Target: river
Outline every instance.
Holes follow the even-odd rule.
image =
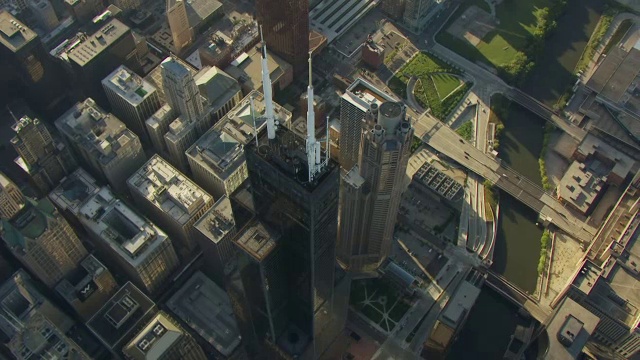
[[[537,65],[530,75],[522,88],[527,93],[549,106],[553,106],[574,80],[573,71],[582,54],[585,47],[603,12],[606,2],[601,0],[568,0],[567,11],[557,19],[558,28],[546,39],[544,50],[537,60]]]

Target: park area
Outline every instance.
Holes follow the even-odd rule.
[[[378,326],[385,332],[389,332],[393,330],[396,325],[411,307],[410,300],[400,291],[394,288],[387,280],[378,278],[376,279],[357,280],[353,282],[351,290],[350,303],[356,310]]]
[[[461,72],[442,61],[426,53],[418,53],[415,57],[399,70],[389,81],[388,85],[394,92],[403,98],[407,97],[407,85],[411,78],[416,79],[414,93],[416,100],[422,107],[431,109],[431,113],[438,119],[443,120],[450,114],[469,89],[470,85],[462,80],[460,76]]]
[[[497,69],[499,75],[509,81],[515,82],[523,80],[527,72],[533,68],[532,60],[541,49],[540,43],[556,25],[554,20],[563,9],[564,0],[508,0],[496,1],[494,16],[488,3],[483,0],[469,0],[459,7],[442,30],[437,36],[438,42],[475,62],[483,63]]]

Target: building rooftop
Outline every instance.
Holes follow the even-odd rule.
[[[163,61],[150,71],[148,75],[144,77],[144,80],[149,83],[155,88],[158,93],[161,102],[167,102],[164,91],[162,72]],[[194,76],[197,74],[197,70],[193,66],[179,58],[175,57],[174,56],[173,60],[181,65],[185,68],[188,69],[192,76]]]
[[[481,289],[475,286],[471,283],[467,281],[463,281],[457,289],[455,293],[449,301],[441,316],[441,320],[453,328],[456,328],[464,318],[465,313],[469,312],[475,303],[478,296],[479,296]]]
[[[83,148],[100,162],[105,165],[118,157],[119,150],[126,147],[131,141],[137,140],[137,136],[132,132],[115,116],[105,111],[97,105],[93,99],[88,98],[84,101],[76,104],[55,121],[57,127],[61,132],[65,134],[69,141],[76,142],[78,146]]]
[[[578,151],[586,156],[589,156],[597,152],[600,155],[613,161],[614,163],[613,167],[610,171],[624,179],[634,167],[636,163],[635,160],[623,152],[612,146],[595,135],[589,133],[578,146]]]
[[[282,173],[296,182],[308,191],[312,191],[320,184],[322,184],[325,178],[336,169],[337,165],[334,161],[330,159],[325,167],[315,177],[313,182],[309,182],[306,149],[306,140],[297,134],[283,126],[279,126],[276,131],[275,139],[269,140],[267,136],[267,131],[262,131],[258,136],[258,147],[251,141],[244,151],[252,151]],[[321,161],[324,161],[324,156],[329,156],[323,152]]]
[[[263,116],[265,110],[263,94],[253,91],[230,111],[186,151],[188,157],[197,162],[206,168],[224,178],[233,172],[244,160],[244,146],[255,140],[254,116],[255,118],[255,125],[259,134],[266,126],[266,120]],[[291,118],[291,113],[274,102],[274,112],[277,120],[282,124],[289,122]],[[251,107],[251,98],[253,98],[253,114]]]
[[[81,66],[87,65],[101,53],[125,35],[130,32],[130,28],[115,18],[110,18],[101,28],[91,35],[84,33],[80,33],[76,36],[70,39],[66,40],[60,45],[52,51],[52,55],[56,56],[64,60],[73,62]]]
[[[584,213],[588,212],[597,197],[603,189],[605,181],[590,169],[586,164],[575,161],[573,161],[562,178],[557,189],[558,193],[558,197],[568,202]]]
[[[179,171],[158,155],[155,155],[127,180],[127,183],[149,201],[159,208],[180,224],[184,224],[190,220],[199,210],[203,206],[213,200],[210,195]]]
[[[632,48],[628,51],[616,45],[607,55],[588,81],[586,86],[613,102],[618,104],[622,99],[624,94],[637,77],[640,70],[640,49]]]
[[[213,14],[217,12],[222,8],[223,4],[216,0],[186,0],[186,6],[188,21],[191,27],[198,28],[202,23],[207,21]],[[169,0],[172,2],[181,0]]]
[[[147,98],[151,96],[156,90],[150,83],[144,80],[134,72],[123,65],[121,65],[104,79],[102,81],[103,86],[112,90],[132,105],[136,106],[143,102]]]
[[[4,10],[0,10],[0,43],[13,52],[17,52],[30,42],[36,38],[37,34],[28,27],[14,17],[8,12]]]
[[[178,325],[174,324],[166,313],[160,312],[139,332],[135,336],[123,349],[123,353],[130,359],[134,360],[161,359],[167,350],[175,345],[179,345],[180,339],[184,336],[189,336]]]
[[[358,78],[350,85],[342,96],[343,101],[347,101],[355,106],[365,113],[369,109],[371,103],[375,102],[379,105],[384,102],[389,101],[397,102],[397,99],[379,90],[372,84],[361,78]]]
[[[263,223],[254,219],[244,226],[240,233],[234,240],[238,246],[254,259],[259,262],[265,259],[275,248],[280,235],[274,231],[267,228]]]
[[[81,222],[102,238],[113,250],[134,267],[138,267],[147,260],[147,255],[151,253],[167,239],[166,234],[157,226],[135,212],[112,194],[108,187],[102,187],[99,192],[90,198],[80,210]]]
[[[116,292],[116,293],[87,323],[88,328],[106,345],[119,353],[120,349],[113,346],[122,345],[121,342],[128,340],[135,330],[141,326],[143,319],[149,317],[156,310],[155,303],[129,281]]]
[[[361,187],[365,182],[365,180],[360,174],[359,166],[358,165],[354,165],[351,170],[344,175],[343,175],[342,179],[348,184],[357,189]]]
[[[260,46],[255,46],[248,51],[239,55],[224,71],[236,79],[243,87],[262,92],[262,72],[261,63],[262,55]],[[267,50],[267,60],[272,84],[278,84],[279,79],[287,72],[292,70],[291,65],[284,60]]]
[[[194,227],[214,243],[218,243],[222,239],[229,233],[235,229],[235,222],[230,201],[226,196],[222,196],[194,225]]]
[[[68,211],[75,216],[79,216],[79,211],[81,207],[87,200],[98,192],[100,188],[96,183],[96,180],[84,170],[79,168],[68,176],[63,179],[58,187],[55,188],[49,195],[49,199],[60,209]]]
[[[56,211],[55,206],[46,198],[35,200],[26,198],[25,206],[11,219],[4,219],[0,220],[0,231],[3,239],[9,248],[16,248],[21,249],[26,246],[25,238],[36,239],[44,233],[49,226],[49,219]]]
[[[94,281],[95,278],[103,272],[108,270],[101,262],[92,255],[88,255],[80,264],[80,266],[58,283],[55,288],[58,294],[62,296],[67,302],[71,303],[77,299],[83,302],[89,298],[98,288]]]
[[[218,286],[201,272],[197,271],[166,303],[170,310],[224,356],[229,356],[240,343],[241,339],[229,299],[225,291]]]
[[[177,118],[172,121],[169,125],[167,133],[165,135],[165,139],[171,142],[177,142],[191,132],[196,126],[195,122],[190,122],[181,118],[179,115]]]
[[[547,326],[547,331],[549,342],[549,346],[547,358],[558,360],[572,360],[577,359],[586,343],[600,320],[597,316],[581,306],[569,297],[565,297],[558,309],[549,322]],[[571,346],[564,346],[558,339],[560,335],[571,338]],[[570,337],[567,331],[574,335]]]
[[[323,0],[309,12],[310,22],[310,26],[312,29],[322,33],[327,37],[328,43],[330,43],[346,31],[363,17],[381,1],[377,0],[361,0],[343,1]]]
[[[223,71],[216,67],[207,67],[198,72],[194,79],[201,95],[205,97],[209,106],[216,109],[223,106],[241,90],[240,86],[235,79]]]

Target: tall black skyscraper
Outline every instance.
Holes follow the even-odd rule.
[[[333,309],[334,293],[335,250],[337,231],[339,172],[337,164],[325,160],[326,155],[317,157],[316,164],[322,164],[312,181],[309,181],[308,160],[305,139],[285,128],[276,130],[274,139],[268,139],[268,132],[259,135],[258,140],[245,147],[249,179],[252,187],[254,204],[258,220],[278,235],[264,237],[275,243],[267,258],[271,267],[278,267],[270,273],[276,280],[268,281],[271,294],[285,294],[278,298],[278,305],[287,309],[281,325],[273,330],[275,339],[268,339],[286,353],[307,358],[316,358],[327,348],[341,327],[333,325],[340,322]]]

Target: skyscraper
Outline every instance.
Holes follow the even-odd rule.
[[[21,210],[25,203],[25,199],[22,193],[15,183],[12,182],[4,173],[0,172],[0,218],[5,218],[10,219]]]
[[[161,64],[164,91],[165,93],[167,102],[176,113],[182,117],[184,121],[196,123],[198,130],[199,136],[209,128],[203,120],[204,115],[203,102],[194,78],[189,70],[182,65],[172,57],[167,57]]]
[[[289,355],[316,358],[321,355],[337,334],[332,331],[335,327],[330,326],[336,319],[333,309],[335,246],[337,228],[339,171],[337,165],[329,159],[327,153],[321,154],[319,141],[315,139],[313,103],[313,89],[310,82],[307,121],[307,135],[306,139],[283,127],[273,126],[280,120],[267,118],[267,131],[258,134],[258,139],[245,147],[249,177],[253,191],[254,202],[258,219],[267,226],[280,234],[280,239],[274,243],[282,258],[276,261],[281,272],[275,285],[269,282],[269,291],[278,292],[281,285],[287,297],[277,303],[287,306],[285,324],[272,329],[273,335],[267,340]]]
[[[19,156],[15,161],[30,177],[32,183],[42,194],[46,194],[58,184],[60,180],[71,173],[78,166],[69,148],[63,143],[53,138],[43,122],[38,119],[32,119],[26,116],[20,119],[12,128],[16,135],[11,142]]]
[[[345,171],[349,171],[358,162],[362,129],[362,121],[371,103],[377,103],[379,106],[382,102],[389,101],[395,101],[393,98],[361,78],[358,78],[349,86],[341,98],[340,119],[340,136],[339,140],[340,156],[340,165]]]
[[[102,80],[102,84],[112,108],[112,113],[125,123],[127,127],[137,134],[139,138],[148,141],[148,136],[145,125],[145,121],[149,118],[159,109],[161,105],[158,93],[153,86],[125,66],[121,66]]]
[[[66,359],[89,360],[90,358],[76,343],[64,334],[75,324],[69,317],[54,305],[36,289],[31,279],[24,270],[19,270],[8,280],[0,286],[0,330],[7,341],[6,346],[17,359],[33,360],[38,359]]]
[[[306,70],[308,51],[309,53],[309,0],[256,0],[256,16],[258,23],[262,26],[265,40],[269,45],[270,49],[286,61],[293,65],[294,71],[297,75]]]
[[[116,117],[97,106],[93,100],[89,98],[84,101],[75,105],[55,121],[56,126],[69,146],[74,149],[85,166],[94,176],[107,182],[117,193],[126,191],[126,179],[142,165],[146,159],[139,138],[131,131]]]
[[[28,5],[34,17],[42,29],[48,32],[52,31],[59,25],[59,21],[57,16],[51,4],[48,0],[29,0]]]
[[[166,6],[167,18],[172,35],[175,51],[179,53],[187,46],[193,42],[194,32],[189,22],[187,11],[186,1],[182,0],[166,0]]]
[[[177,321],[173,319],[167,314],[161,311],[145,325],[143,329],[135,335],[133,339],[122,349],[127,359],[134,360],[160,359],[167,360],[206,360],[207,358],[202,349],[196,342],[191,335],[180,326]]]
[[[404,182],[414,130],[406,117],[404,104],[397,102],[385,102],[380,105],[372,103],[362,126],[359,163],[342,176],[340,199],[341,204],[340,217],[340,230],[338,248],[338,258],[345,268],[355,272],[373,270],[390,254],[394,228],[404,186]]]
[[[430,20],[437,11],[439,6],[444,1],[430,0],[405,0],[405,5],[403,19],[405,25],[414,33],[418,34],[424,31]]]
[[[64,277],[74,270],[87,255],[86,250],[67,222],[58,212],[52,203],[47,198],[36,201],[28,199],[26,203],[20,211],[10,219],[2,218],[0,225],[0,234],[6,245],[17,259],[46,285],[51,288]]]

